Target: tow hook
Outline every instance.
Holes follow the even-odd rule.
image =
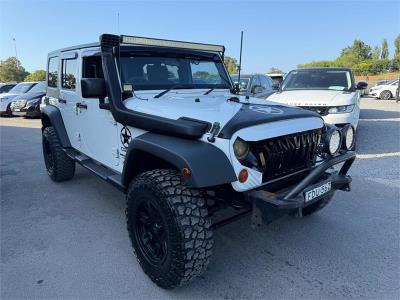
[[[220,129],[220,123],[218,122],[214,122],[211,129],[210,130],[210,135],[207,139],[209,142],[214,143],[215,141],[215,136],[219,133]]]

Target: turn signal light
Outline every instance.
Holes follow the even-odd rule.
[[[248,171],[246,169],[242,169],[239,174],[238,178],[240,183],[243,183],[247,181],[248,177]]]
[[[185,167],[186,168],[182,168],[181,173],[184,178],[187,178],[191,176],[191,173],[190,169]]]

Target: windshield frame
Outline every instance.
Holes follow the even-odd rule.
[[[289,72],[285,77],[281,85],[280,86],[280,91],[286,91],[307,90],[311,91],[315,90],[333,91],[350,92],[354,92],[355,90],[355,83],[354,76],[350,69],[343,68],[331,68],[321,69],[315,68],[317,69],[296,69]],[[319,88],[291,88],[287,89],[285,83],[287,83],[289,79],[293,76],[294,72],[303,72],[306,71],[315,71],[319,72],[326,71],[326,72],[333,71],[339,71],[348,72],[350,76],[350,86],[349,88],[345,88],[341,90],[337,89]]]
[[[230,89],[234,86],[219,53],[199,51],[185,49],[171,48],[149,47],[125,46],[121,46],[119,53],[115,53],[115,58],[120,82],[122,87],[123,83],[123,74],[120,73],[122,68],[120,65],[121,61],[120,57],[153,57],[185,59],[195,59],[201,61],[207,61],[214,62],[221,80],[220,84],[205,83],[207,84],[191,83],[171,82],[171,84],[133,84],[134,90],[139,91],[151,90],[182,89]]]

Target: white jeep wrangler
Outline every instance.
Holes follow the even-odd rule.
[[[127,204],[126,213],[128,231],[137,258],[145,273],[160,287],[169,289],[187,283],[204,272],[209,262],[213,246],[213,230],[251,212],[253,225],[271,221],[284,214],[303,216],[312,214],[326,205],[336,190],[350,191],[351,178],[346,174],[355,159],[354,129],[349,125],[340,129],[325,124],[319,115],[310,111],[253,98],[238,95],[223,64],[224,46],[104,34],[99,43],[76,46],[52,52],[48,56],[46,106],[42,109],[43,151],[45,164],[51,180],[60,181],[71,179],[78,163],[126,193]],[[234,208],[238,213],[221,220],[217,212],[224,208]]]

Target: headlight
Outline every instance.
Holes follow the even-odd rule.
[[[343,146],[344,146],[346,150],[350,150],[354,148],[355,144],[355,130],[352,125],[348,125],[344,127],[342,133],[343,131]]]
[[[237,138],[233,145],[233,147],[234,153],[237,159],[240,160],[244,159],[247,155],[249,151],[249,146],[246,142],[239,138]]]
[[[33,99],[26,102],[26,106],[30,106],[38,102],[39,101],[41,100],[38,98],[34,99]]]
[[[323,138],[323,152],[327,153],[331,155],[334,155],[338,153],[341,147],[342,140],[342,136],[341,133],[336,127],[332,126],[328,126],[327,131]]]
[[[349,105],[345,106],[339,106],[330,108],[328,111],[329,114],[349,113],[353,111],[355,105]]]

